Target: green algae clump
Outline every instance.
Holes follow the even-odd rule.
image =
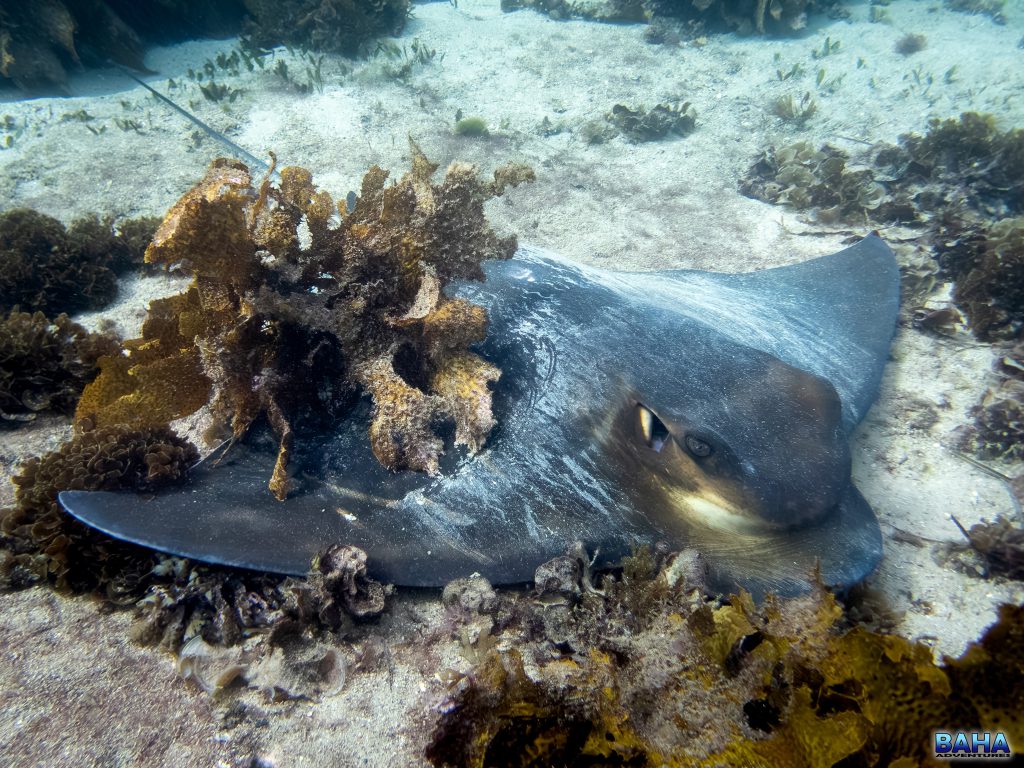
[[[455,124],[454,131],[456,135],[467,137],[485,137],[490,136],[487,123],[484,118],[476,116],[468,116],[457,120]]]
[[[215,160],[204,178],[171,208],[146,252],[147,263],[189,270],[194,280],[188,292],[153,304],[140,338],[125,342],[125,355],[100,358],[101,375],[84,391],[75,416],[78,424],[154,426],[210,406],[216,429],[240,438],[258,418],[268,422],[279,442],[277,464],[268,485],[279,499],[288,495],[288,467],[295,436],[328,430],[347,414],[360,391],[374,402],[369,432],[374,455],[388,468],[435,472],[445,444],[434,430],[440,421],[454,425],[455,443],[479,451],[494,424],[489,386],[501,372],[468,349],[486,335],[487,317],[482,308],[444,295],[443,288],[455,279],[482,280],[481,261],[511,257],[516,239],[497,237],[485,221],[483,203],[533,176],[524,166],[512,164],[496,170],[493,181],[480,180],[473,166],[453,162],[440,183],[431,181],[436,169],[413,142],[413,169],[393,185],[386,185],[387,172],[374,166],[366,175],[352,211],[315,187],[308,170],[284,167],[279,187],[264,179],[257,187],[245,165],[231,160]]]

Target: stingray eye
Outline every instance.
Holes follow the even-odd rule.
[[[670,434],[664,423],[649,409],[641,404],[637,404],[638,423],[640,434],[647,447],[660,452],[669,438]]]
[[[692,455],[699,458],[703,458],[709,456],[712,452],[712,446],[707,442],[692,435],[687,435],[684,442],[687,449]]]

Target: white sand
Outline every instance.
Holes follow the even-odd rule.
[[[194,86],[170,94],[257,155],[272,149],[283,163],[310,167],[318,182],[338,196],[358,187],[363,171],[376,162],[398,176],[408,167],[410,134],[442,168],[455,159],[476,162],[486,173],[507,160],[529,162],[537,170],[538,181],[490,204],[489,215],[500,230],[591,264],[624,269],[679,267],[741,271],[797,261],[838,249],[840,236],[808,234],[793,212],[745,198],[736,191],[738,179],[766,146],[802,139],[856,149],[850,139],[894,141],[901,133],[924,130],[928,117],[951,117],[967,110],[992,111],[1003,127],[1024,126],[1024,52],[1017,47],[1024,25],[1022,7],[1009,3],[1007,25],[945,11],[938,2],[898,2],[888,6],[891,24],[868,24],[868,3],[853,4],[849,21],[816,20],[800,39],[771,40],[710,37],[703,46],[663,47],[643,42],[644,26],[552,21],[530,11],[502,15],[495,0],[421,4],[400,43],[418,39],[445,57],[413,68],[405,83],[388,77],[384,63],[324,61],[324,91],[303,96],[268,71],[216,79],[247,92],[227,107],[202,100]],[[203,698],[171,679],[169,662],[123,646],[124,619],[99,615],[88,601],[67,601],[34,591],[0,597],[0,630],[6,650],[0,673],[5,712],[0,734],[20,734],[37,712],[38,742],[78,723],[38,702],[89,688],[99,697],[140,664],[158,671],[122,692],[124,708],[103,733],[81,733],[62,747],[21,764],[106,764],[97,743],[129,755],[139,752],[138,729],[155,728],[133,713],[164,706],[167,721],[146,765],[244,764],[252,749],[268,749],[278,765],[416,765],[437,681],[412,637],[438,619],[436,599],[402,595],[380,634],[393,648],[392,686],[369,674],[354,673],[344,694],[320,705],[265,706],[271,721],[259,744],[217,733],[216,714]],[[904,326],[897,335],[880,399],[854,438],[855,480],[882,520],[888,551],[874,582],[905,615],[899,631],[928,640],[942,653],[956,654],[991,621],[996,604],[1024,600],[1022,585],[982,580],[950,569],[936,560],[933,549],[890,540],[896,529],[939,542],[961,539],[949,515],[968,525],[1014,509],[1003,485],[952,454],[952,433],[984,390],[992,359],[990,348],[940,341]],[[5,207],[25,204],[67,220],[94,211],[160,215],[195,181],[222,148],[117,73],[77,75],[71,88],[83,97],[9,102],[0,107],[23,127],[10,150],[0,151],[0,199]],[[602,117],[616,103],[653,105],[665,100],[690,100],[698,113],[698,129],[689,137],[637,145],[618,140],[590,146],[568,131],[545,137],[538,128],[544,118],[573,128]],[[230,41],[189,44],[151,51],[147,65],[182,84],[185,71],[236,45]],[[51,446],[66,428],[52,421],[4,441],[3,464]],[[814,92],[819,110],[801,130],[773,116],[767,106],[774,97]],[[163,282],[132,282],[110,314],[128,331],[149,298],[168,289]],[[492,135],[484,140],[453,135],[456,111],[486,118]],[[893,45],[906,31],[926,34],[927,49],[908,58],[893,53]],[[928,430],[913,426],[913,419],[930,406],[939,418]],[[815,87],[818,68],[826,69],[826,82],[843,77],[833,94]],[[841,43],[838,53],[815,60],[827,36]],[[798,63],[805,73],[781,83],[775,72]],[[61,119],[81,108],[96,118],[89,123]],[[288,57],[290,71],[304,81],[304,63]],[[135,119],[141,131],[119,129],[114,119]],[[46,608],[60,617],[40,624],[32,617]],[[430,650],[453,662],[452,646]],[[209,740],[197,759],[196,733]],[[151,83],[168,93],[165,79]]]

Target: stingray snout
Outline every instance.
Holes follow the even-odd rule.
[[[783,479],[775,478],[769,483],[757,483],[750,488],[752,500],[747,512],[777,529],[794,528],[813,523],[828,516],[839,504],[849,483],[848,475],[841,465],[827,468],[798,482],[787,482]]]
[[[850,482],[850,453],[842,422],[842,409],[838,392],[828,380],[775,359],[765,358],[746,363],[732,378],[723,378],[724,386],[691,415],[683,413],[671,420],[677,432],[687,439],[694,433],[714,446],[710,458],[698,458],[692,449],[688,451],[704,482],[740,516],[778,530],[797,527],[825,518],[839,504]]]
[[[753,449],[743,462],[737,479],[749,504],[748,512],[775,527],[784,528],[801,526],[823,519],[840,503],[850,483],[851,458],[848,443],[838,424],[830,420],[805,419],[792,422],[790,428],[778,431],[775,439]]]

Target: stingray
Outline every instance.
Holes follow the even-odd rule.
[[[788,595],[805,592],[816,577],[836,589],[857,584],[873,571],[883,554],[875,513],[851,481],[850,434],[876,398],[893,333],[898,305],[898,271],[892,251],[873,234],[843,251],[795,265],[736,275],[690,270],[617,272],[576,265],[552,254],[523,245],[512,260],[485,263],[486,281],[453,284],[448,291],[487,308],[491,324],[478,351],[504,371],[493,392],[497,425],[484,449],[473,456],[449,447],[437,475],[388,471],[373,458],[367,432],[369,404],[364,400],[335,432],[296,448],[296,492],[279,502],[267,490],[276,444],[237,445],[192,469],[185,485],[151,496],[128,493],[64,491],[59,501],[74,517],[116,538],[194,560],[284,574],[305,575],[314,556],[332,543],[349,543],[367,551],[370,575],[403,586],[437,586],[477,572],[495,583],[530,582],[538,565],[581,543],[600,565],[612,564],[642,544],[699,551],[713,588]]]

